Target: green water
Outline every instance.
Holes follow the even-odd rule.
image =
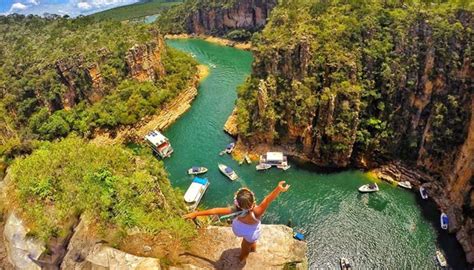
[[[379,183],[381,191],[374,194],[359,194],[356,188],[371,181],[363,173],[356,171],[326,174],[308,170],[292,164],[292,168],[287,171],[273,169],[265,172],[257,172],[254,165],[239,165],[227,155],[221,157],[217,154],[233,139],[221,130],[233,108],[236,97],[236,88],[250,74],[252,58],[251,53],[232,48],[215,45],[201,40],[173,40],[167,42],[171,46],[193,54],[203,64],[214,64],[216,68],[210,68],[210,74],[199,88],[199,93],[190,110],[164,133],[169,137],[175,150],[171,158],[165,160],[172,184],[184,190],[188,187],[192,178],[185,173],[189,167],[196,165],[208,167],[209,171],[205,176],[210,180],[211,184],[201,203],[203,208],[231,205],[234,191],[243,186],[249,186],[260,200],[275,187],[279,180],[284,179],[291,185],[289,192],[282,194],[271,206],[263,219],[264,224],[287,224],[290,218],[295,228],[304,231],[308,243],[310,268],[336,268],[340,257],[347,257],[357,269],[361,269],[389,267],[389,269],[432,269],[436,266],[433,257],[437,242],[437,233],[431,222],[425,219],[416,201],[416,194],[393,187],[385,183]],[[232,183],[217,170],[217,163],[224,163],[234,168],[241,179]]]

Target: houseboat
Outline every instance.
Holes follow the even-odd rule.
[[[145,140],[151,147],[154,152],[162,158],[164,158],[168,157],[173,153],[173,149],[168,139],[161,133],[158,131],[154,130],[149,133],[149,134],[145,136]]]
[[[285,169],[289,168],[288,162],[287,161],[287,157],[281,152],[268,152],[265,154],[260,156],[260,161],[259,163],[263,165],[264,164],[272,166],[274,166],[281,169]]]

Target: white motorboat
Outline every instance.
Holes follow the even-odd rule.
[[[253,163],[252,162],[249,156],[246,154],[244,157],[245,161],[249,164]]]
[[[238,177],[238,176],[231,167],[229,167],[223,164],[218,164],[219,170],[231,180],[234,181],[239,178]]]
[[[224,151],[226,152],[224,153],[230,154],[232,153],[235,147],[235,143],[232,143],[228,144],[228,145]]]
[[[194,211],[197,207],[201,200],[210,183],[209,183],[208,179],[204,178],[195,177],[192,182],[185,194],[184,196],[184,200],[186,204],[189,211]]]
[[[422,198],[423,199],[428,199],[428,195],[427,190],[423,187],[421,185],[419,189],[420,195]]]
[[[412,189],[412,186],[410,182],[408,181],[401,181],[403,182],[398,182],[398,186],[408,189]]]
[[[448,214],[442,213],[440,216],[440,220],[441,228],[445,230],[447,230],[449,225],[449,219],[447,215]]]
[[[445,257],[441,251],[440,250],[436,250],[436,258],[438,262],[441,267],[447,267],[448,265]]]
[[[288,166],[287,157],[281,152],[268,152],[265,154],[260,156],[260,164],[266,164],[277,167],[280,166]]]
[[[193,166],[192,168],[188,169],[188,174],[192,175],[196,175],[205,173],[209,170],[205,167],[201,167]]]
[[[259,164],[257,165],[256,166],[256,170],[259,171],[270,169],[272,166],[268,164]]]
[[[291,166],[287,164],[285,165],[277,165],[277,168],[281,169],[285,171],[289,169],[290,167],[291,169]]]
[[[372,184],[367,184],[360,187],[359,188],[358,190],[363,193],[367,193],[380,191],[379,190],[379,188],[377,184],[375,183],[370,183]]]
[[[341,258],[340,260],[340,264],[341,270],[351,270],[352,268],[352,267],[349,263],[349,261],[345,258]]]

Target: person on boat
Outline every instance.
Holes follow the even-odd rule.
[[[226,208],[215,208],[207,210],[190,213],[184,216],[186,218],[193,219],[199,216],[218,215],[238,216],[232,221],[232,229],[235,235],[243,238],[241,245],[241,252],[239,258],[241,262],[244,262],[250,253],[256,251],[256,243],[260,236],[261,232],[261,218],[273,200],[277,198],[281,192],[286,192],[290,186],[284,181],[280,181],[275,189],[267,195],[263,201],[257,206],[254,193],[249,188],[241,188],[235,193],[234,200],[234,206]]]

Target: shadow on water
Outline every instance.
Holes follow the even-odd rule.
[[[421,213],[426,220],[431,223],[437,234],[437,242],[439,247],[445,255],[449,265],[451,269],[469,269],[473,267],[473,264],[468,268],[468,264],[465,257],[465,254],[461,246],[457,240],[455,234],[451,234],[446,231],[440,228],[440,216],[441,212],[439,211],[435,202],[430,198],[426,200],[421,199],[420,196],[416,196],[416,200],[419,205],[421,209]],[[433,251],[433,256],[435,256],[435,251]]]

